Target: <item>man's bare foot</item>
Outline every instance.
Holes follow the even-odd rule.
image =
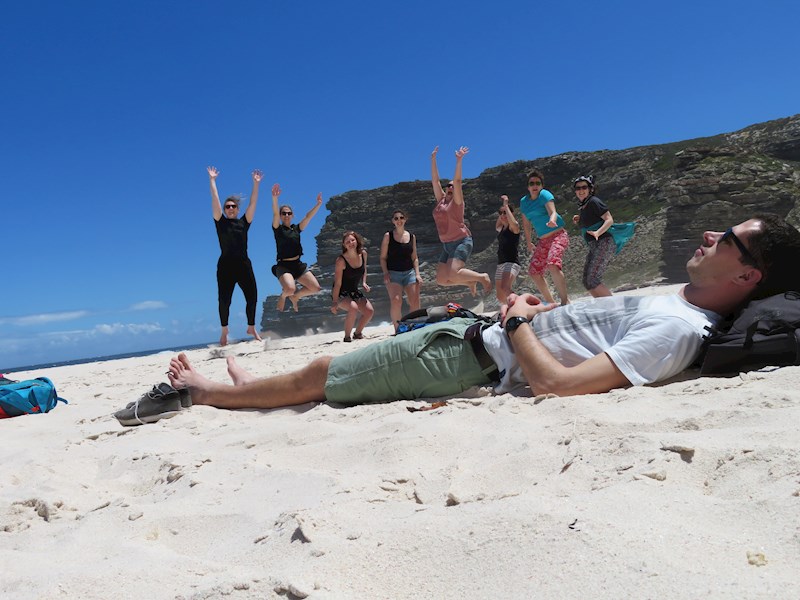
[[[228,328],[227,326],[222,328],[221,336],[219,342],[221,347],[222,346],[226,346],[228,342]]]
[[[481,283],[484,289],[484,293],[489,293],[492,289],[492,281],[488,274],[483,273],[481,279]]]
[[[171,359],[169,365],[169,369],[167,373],[170,384],[177,389],[189,388],[193,404],[210,404],[211,396],[215,388],[221,387],[221,384],[217,384],[207,379],[194,370],[187,357],[184,353],[180,353],[179,355]]]
[[[475,297],[477,296],[477,283],[475,282],[470,282],[468,285],[469,288],[472,296]]]
[[[283,293],[281,293],[277,303],[277,309],[279,312],[283,312],[285,307],[285,304],[287,296]]]
[[[288,297],[291,302],[293,309],[294,312],[298,312],[298,301],[299,299],[294,294]]]
[[[255,328],[255,326],[249,326],[247,330],[247,334],[253,336],[256,341],[262,341],[262,339],[259,334],[259,333]]]
[[[257,378],[246,371],[236,363],[234,357],[228,357],[227,359],[228,373],[232,380],[235,386],[244,385],[257,380]]]

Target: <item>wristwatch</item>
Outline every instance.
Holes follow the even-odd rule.
[[[507,319],[505,323],[504,328],[507,334],[509,334],[516,330],[520,325],[529,323],[529,320],[523,317],[519,316],[515,316]]]

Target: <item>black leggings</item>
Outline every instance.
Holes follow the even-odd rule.
[[[248,326],[254,326],[258,295],[256,281],[251,262],[248,258],[229,259],[220,257],[217,266],[218,297],[220,322],[222,327],[228,326],[229,311],[235,286],[237,283],[245,296],[246,304],[246,313]]]

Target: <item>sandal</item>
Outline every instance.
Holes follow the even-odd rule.
[[[357,332],[352,335],[353,339],[364,339],[364,337],[363,333],[359,332]]]
[[[345,342],[352,342],[352,341],[351,337],[347,336],[345,336],[343,340]]]

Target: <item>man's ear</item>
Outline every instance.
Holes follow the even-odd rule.
[[[758,269],[754,267],[750,267],[738,275],[734,280],[737,285],[752,287],[756,286],[763,278],[763,273]]]

